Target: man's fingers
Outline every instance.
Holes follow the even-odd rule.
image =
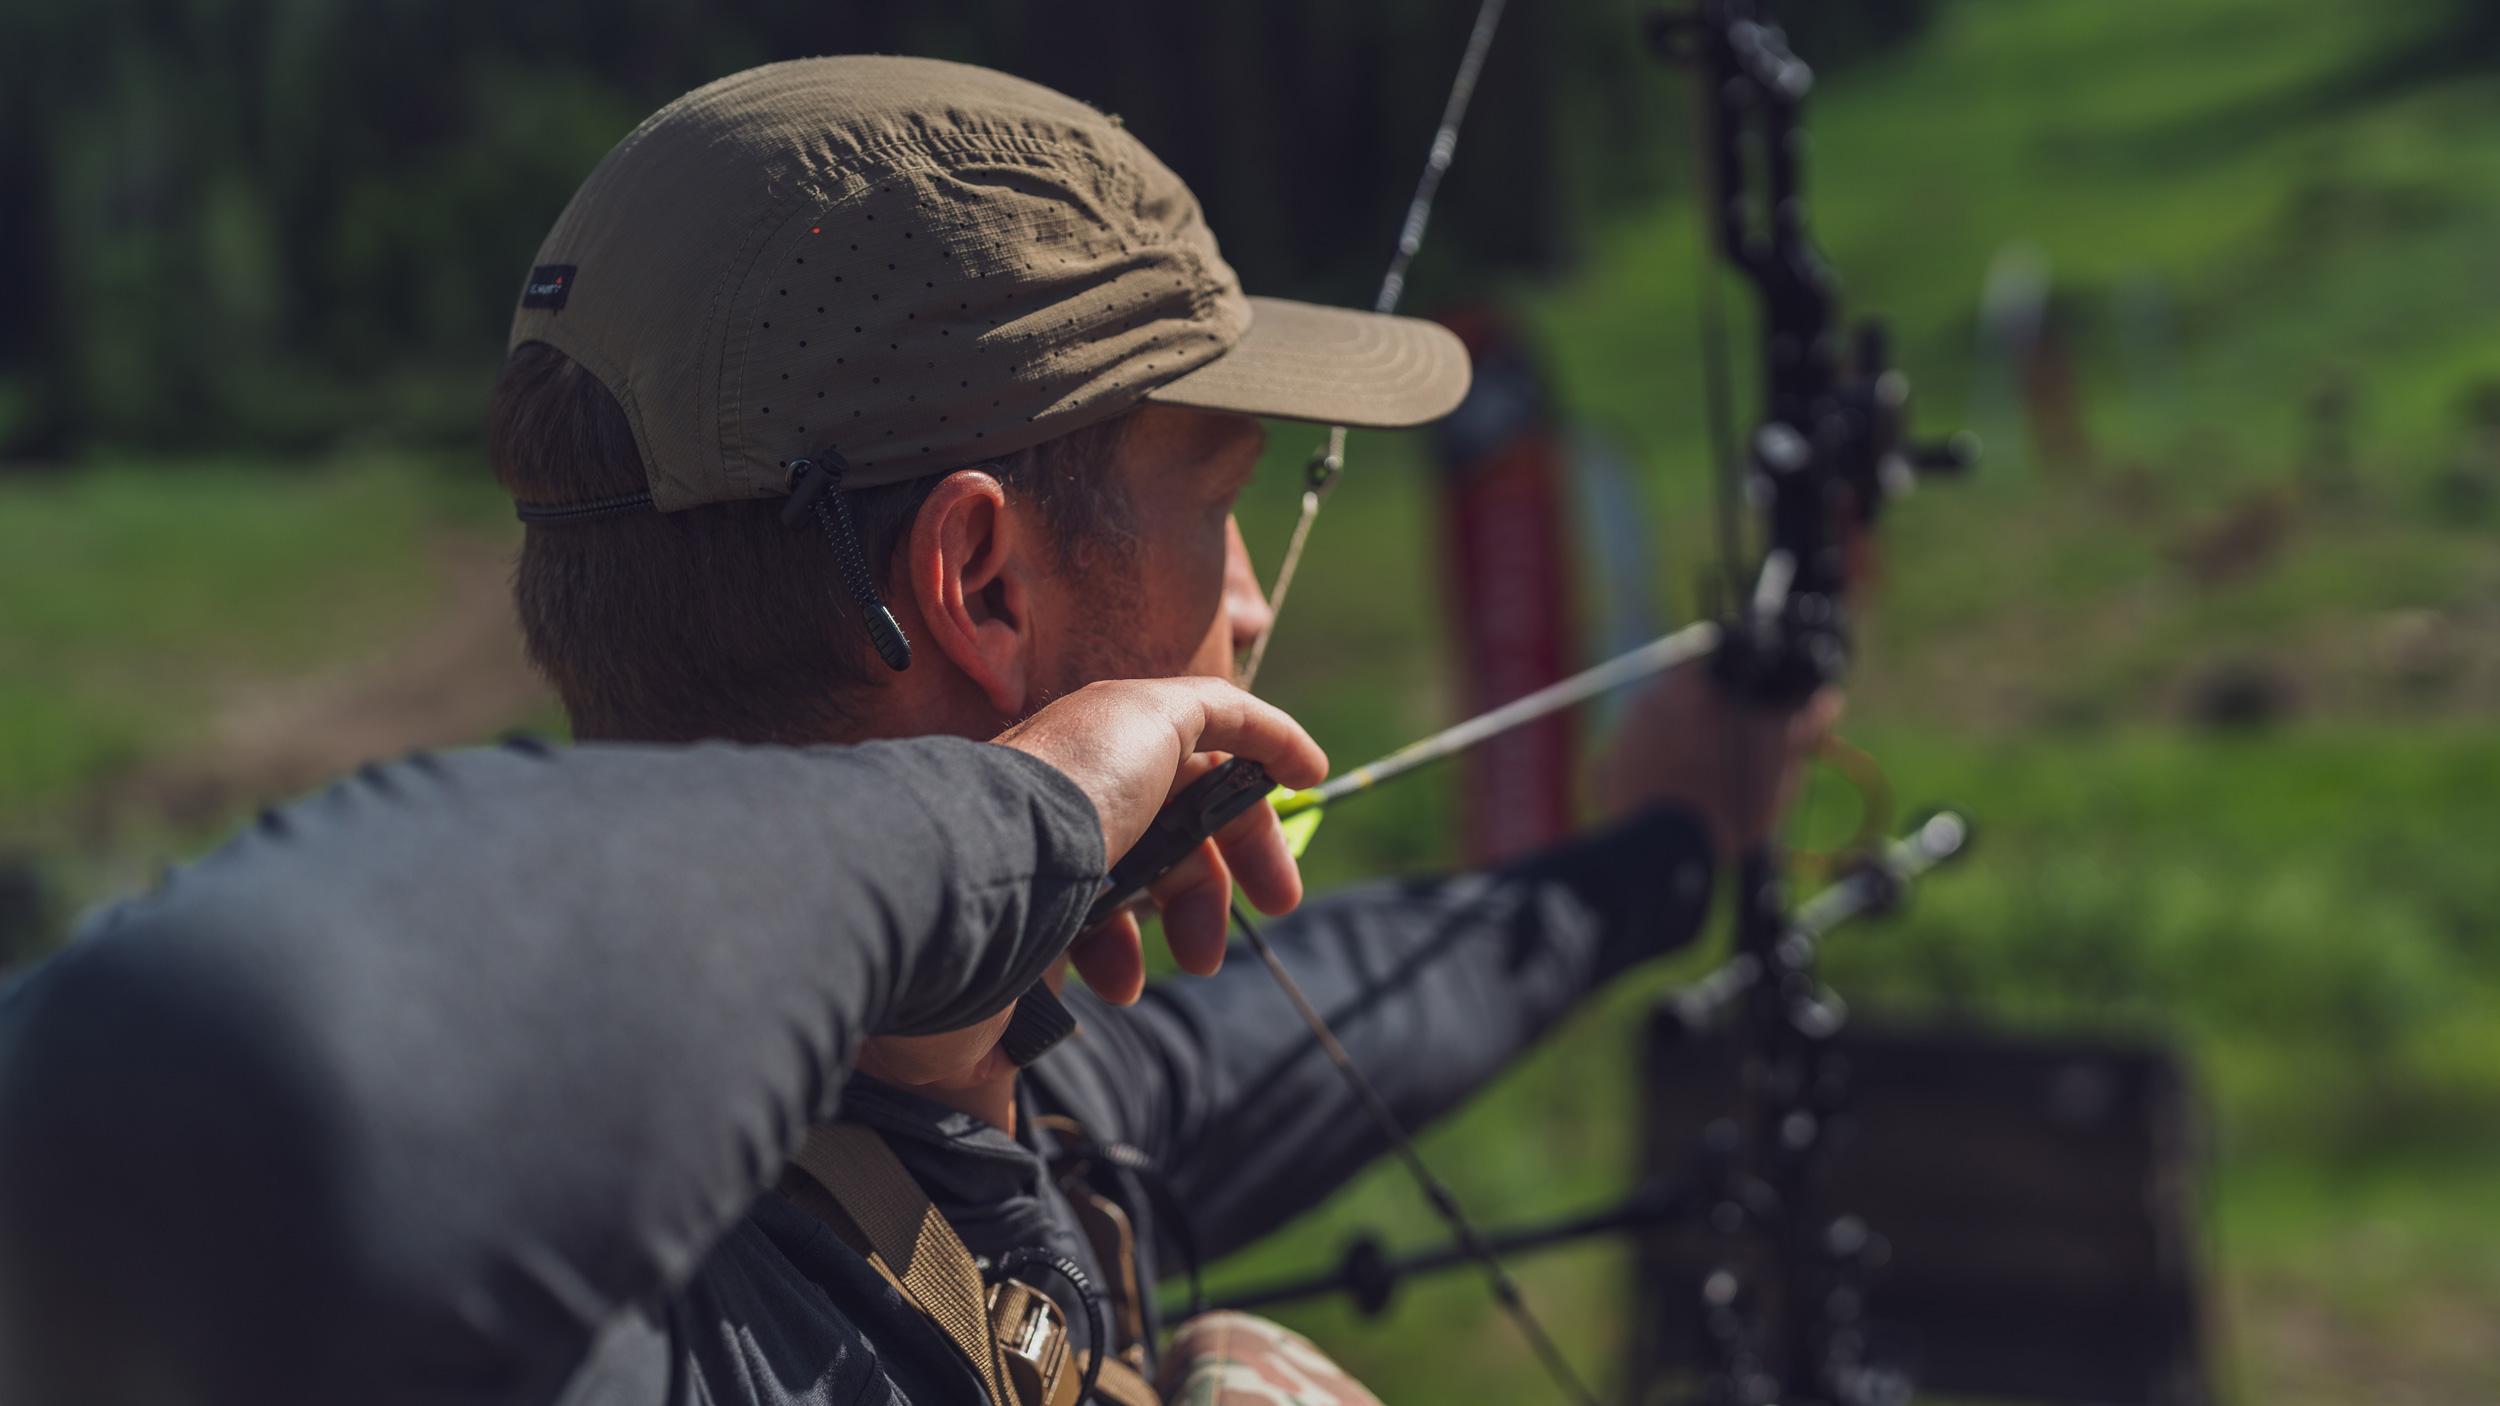
[[[1124,923],[1131,934],[1138,932],[1139,916],[1148,904],[1160,911],[1165,941],[1180,969],[1192,975],[1210,976],[1221,968],[1229,936],[1230,871],[1213,841],[1204,844],[1147,886],[1142,903],[1123,910],[1097,927],[1100,931]]]
[[[1279,783],[1296,789],[1315,785],[1327,776],[1327,755],[1299,724],[1277,707],[1233,686],[1213,680],[1200,680],[1194,694],[1198,712],[1196,736],[1183,739],[1185,752],[1225,752],[1248,757],[1262,764]]]
[[[1817,693],[1797,715],[1791,732],[1792,744],[1811,751],[1836,728],[1846,710],[1846,694],[1837,688],[1826,688]]]
[[[1200,752],[1183,758],[1174,775],[1166,797],[1167,801],[1221,764],[1225,759],[1221,753]]]
[[[1299,871],[1271,805],[1263,799],[1216,834],[1215,840],[1243,895],[1263,914],[1287,913],[1300,902],[1304,890]]]
[[[1298,788],[1315,784],[1326,775],[1326,756],[1308,734],[1285,713],[1223,681],[1206,678],[1100,681],[1061,698],[1003,732],[993,740],[1050,764],[1072,780],[1095,806],[1108,856],[1125,854],[1170,795],[1212,765],[1206,754],[1232,753],[1260,762],[1280,783]]]
[[[1211,875],[1218,873],[1219,858],[1209,846],[1201,845],[1148,883],[1147,892],[1158,908],[1189,888],[1205,883]]]
[[[1280,710],[1223,681],[1204,678],[1102,681],[1062,698],[1000,734],[996,741],[1057,768],[1094,804],[1107,856],[1115,861],[1138,841],[1163,803],[1230,754],[1260,762],[1279,783],[1299,788],[1316,784],[1326,776],[1326,755],[1302,727]],[[1161,910],[1166,941],[1183,971],[1211,975],[1223,962],[1233,890],[1232,857],[1241,867],[1247,896],[1264,911],[1281,911],[1300,899],[1300,878],[1269,808],[1263,805],[1151,885],[1148,894]],[[1096,994],[1117,1005],[1136,1001],[1146,975],[1137,916],[1120,912],[1077,937],[1068,950],[1068,961]]]
[[[1141,931],[1135,916],[1124,910],[1081,934],[1068,948],[1068,957],[1091,991],[1106,1001],[1119,1006],[1134,1003],[1142,993],[1145,977]]]
[[[1233,878],[1221,854],[1210,842],[1154,886],[1166,943],[1182,970],[1198,975],[1209,975],[1221,967],[1228,931]]]
[[[1226,934],[1219,930],[1209,937],[1202,922],[1186,917],[1176,926],[1171,917],[1172,906],[1179,901],[1186,911],[1189,896],[1221,881],[1229,904],[1229,880],[1223,860],[1212,843],[1205,843],[1149,884],[1146,895],[1162,913],[1165,940],[1178,966],[1190,975],[1211,975],[1221,966]]]

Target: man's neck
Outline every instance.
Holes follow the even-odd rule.
[[[1016,1084],[1018,1068],[995,1050],[975,1079],[953,1084],[919,1083],[905,1077],[881,1052],[876,1039],[864,1043],[854,1064],[857,1072],[907,1090],[915,1095],[979,1119],[1012,1134],[1016,1129]]]
[[[826,729],[818,741],[838,745],[936,735],[953,735],[979,740],[992,736],[1005,725],[987,716],[978,702],[932,678],[935,661],[918,666],[920,676],[895,683],[918,685],[868,691],[855,705],[845,725]],[[864,1044],[856,1065],[858,1071],[911,1091],[918,1096],[987,1122],[1012,1134],[1016,1129],[1016,1066],[996,1051],[973,1081],[951,1086],[908,1082],[879,1058],[875,1039]]]
[[[1016,1130],[1016,1073],[1010,1072],[993,1080],[965,1088],[926,1088],[916,1091],[926,1098],[989,1123],[1012,1135]]]

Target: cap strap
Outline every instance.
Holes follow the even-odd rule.
[[[783,525],[795,527],[812,513],[832,548],[843,576],[862,613],[862,621],[880,658],[897,673],[910,667],[912,649],[907,636],[880,596],[865,561],[859,535],[841,484],[849,465],[840,455],[829,451],[823,460],[798,459],[790,462],[791,492],[780,515]]]
[[[640,512],[654,509],[653,494],[644,492],[572,504],[550,505],[514,501],[515,515],[522,523],[534,525],[561,525]]]

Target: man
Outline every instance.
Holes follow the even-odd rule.
[[[1056,961],[1101,882],[1105,858],[1137,839],[1195,752],[1233,750],[1303,782],[1325,770],[1318,748],[1283,714],[1217,681],[1172,679],[1090,686],[1027,720],[997,747],[937,738],[848,749],[545,747],[528,743],[373,766],[260,822],[150,895],[98,914],[70,947],[0,994],[0,1401],[140,1404],[544,1400],[576,1369],[584,1311],[621,1276],[676,1276],[719,1237],[721,1210],[753,1200],[755,1166],[788,1156],[791,1128],[831,1117],[866,1030],[959,1027],[997,1011]],[[1245,875],[1291,874],[1272,825],[1227,840]]]
[[[998,734],[1105,679],[1227,674],[1269,620],[1229,510],[1259,452],[1258,415],[1395,428],[1446,413],[1467,380],[1456,339],[1426,324],[1243,297],[1184,187],[1113,121],[1048,90],[957,64],[853,57],[772,65],[699,89],[642,125],[590,177],[553,229],[525,286],[490,424],[495,470],[531,525],[515,587],[531,649],[586,740],[808,742]],[[296,1333],[361,1354],[320,1381],[364,1399],[626,1402],[954,1401],[1010,1395],[876,1234],[876,1197],[928,1207],[921,1240],[1048,1296],[1076,1358],[1152,1366],[1156,1281],[1259,1237],[1320,1199],[1384,1147],[1261,972],[1221,963],[1231,881],[1268,909],[1299,891],[1258,813],[1155,889],[1182,980],[1144,993],[1136,925],[1122,917],[1076,941],[1078,1033],[1020,1073],[999,1045],[1010,1015],[880,1030],[850,1064],[807,1031],[824,986],[805,949],[722,938],[777,907],[769,875],[723,878],[671,845],[648,850],[634,891],[694,895],[662,906],[600,905],[627,956],[663,939],[723,956],[547,974],[563,960],[517,917],[459,953],[484,969],[455,980],[404,950],[375,965],[412,990],[361,1046],[340,1034],[327,1062],[361,1068],[520,990],[564,1011],[560,1027],[448,1052],[408,1121],[362,1118],[358,1159],[458,1170],[382,1205],[306,1170],[316,1223],[444,1252],[381,1256],[388,1275],[314,1256],[327,1293]],[[1799,739],[1822,720],[1741,716],[1688,676],[1641,699],[1606,774],[1604,830],[1497,872],[1357,890],[1277,926],[1275,943],[1405,1122],[1419,1124],[1457,1104],[1618,971],[1690,938],[1706,909],[1713,858],[1768,830]],[[762,1006],[720,1057],[692,1061],[591,1036],[681,1004],[696,1029],[739,1028],[736,996]],[[784,1164],[807,1130],[754,1112],[840,1119],[846,1155]],[[574,1096],[463,1129],[458,1113],[549,1082]],[[916,836],[917,786],[855,797]],[[220,1317],[217,1333],[263,1339],[289,1326]],[[347,952],[343,984],[369,991],[363,956]],[[162,1267],[176,1286],[207,1282],[188,1261]],[[598,817],[567,812],[601,854]]]

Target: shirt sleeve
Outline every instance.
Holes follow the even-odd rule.
[[[1618,972],[1691,942],[1707,915],[1713,868],[1705,830],[1686,812],[1661,809],[1498,869],[1463,875],[1367,885],[1314,901],[1264,930],[1284,963],[1405,1126],[1417,1131],[1482,1087]],[[1064,1101],[1112,1124],[1090,1135],[1127,1141],[1148,1154],[1171,1182],[1203,1253],[1214,1258],[1259,1238],[1322,1200],[1388,1146],[1256,956],[1237,943],[1216,977],[1161,982],[1128,1010],[1079,997],[1083,1031],[1035,1069]]]
[[[148,896],[95,916],[71,945],[0,998],[0,1401],[549,1401],[607,1322],[674,1287],[772,1179],[808,1124],[831,1118],[858,1042],[870,1032],[959,1026],[1005,1004],[1058,956],[1099,885],[1104,863],[1095,811],[1067,778],[1018,752],[947,738],[842,748],[494,748],[375,767],[264,819]]]

